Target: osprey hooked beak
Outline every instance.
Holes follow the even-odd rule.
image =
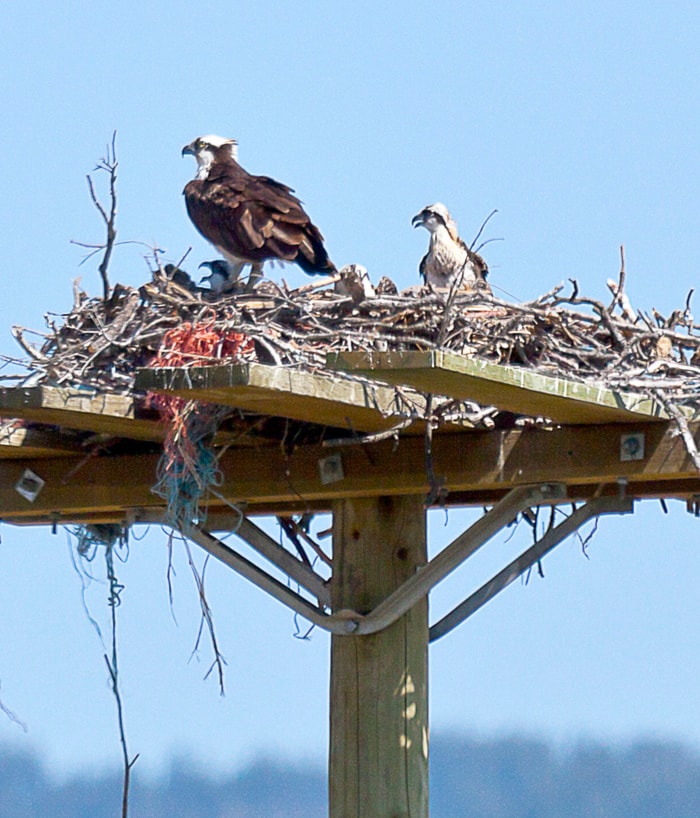
[[[237,144],[235,140],[213,135],[208,136],[198,137],[182,149],[182,156],[191,155],[195,158],[197,165],[196,179],[202,181],[207,179],[210,170],[215,161],[226,161],[227,158],[237,162]],[[223,156],[223,148],[227,149],[228,157]]]
[[[431,233],[440,225],[444,225],[448,230],[453,238],[457,240],[457,227],[446,206],[439,202],[433,204],[425,207],[411,220],[414,227],[423,226]]]
[[[218,258],[217,260],[201,262],[199,268],[205,267],[209,269],[210,273],[200,279],[200,285],[204,282],[208,282],[211,292],[221,292],[231,281],[227,262]]]
[[[197,157],[205,151],[213,152],[226,145],[229,146],[232,158],[237,159],[237,142],[235,139],[227,138],[211,134],[209,135],[198,137],[182,149],[181,156],[190,155]]]
[[[209,275],[203,276],[201,280],[207,280],[215,276],[219,276],[223,278],[228,278],[229,270],[227,262],[222,259],[218,259],[213,261],[206,261],[199,264],[198,269],[205,267],[209,269]]]
[[[425,220],[427,216],[426,210],[424,208],[421,212],[414,216],[411,222],[414,228],[424,225]]]

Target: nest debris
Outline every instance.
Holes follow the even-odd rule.
[[[180,366],[219,364],[228,360],[225,339],[241,335],[252,342],[236,346],[235,359],[322,370],[328,352],[418,350],[442,349],[500,364],[509,364],[598,386],[644,394],[662,403],[672,416],[700,413],[700,328],[690,312],[691,290],[684,308],[667,316],[633,310],[620,282],[607,282],[614,296],[609,305],[579,295],[577,282],[567,296],[562,285],[528,303],[510,303],[483,291],[437,291],[427,287],[413,287],[399,293],[388,279],[382,279],[373,297],[341,294],[328,280],[293,289],[266,279],[255,290],[217,294],[180,283],[168,268],[155,272],[152,280],[138,289],[117,284],[107,302],[74,289],[74,306],[68,314],[46,316],[47,330],[38,344],[30,339],[30,330],[15,326],[12,333],[28,357],[19,361],[25,369],[21,383],[89,388],[133,395],[135,371],[168,354],[167,339],[176,328],[203,327],[224,339],[219,347],[208,345],[206,352],[180,351]],[[462,409],[473,421],[475,414],[487,423],[494,413],[468,404]]]

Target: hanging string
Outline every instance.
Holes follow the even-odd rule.
[[[110,648],[105,645],[102,632],[97,622],[90,614],[85,603],[85,576],[90,576],[84,568],[74,563],[83,583],[83,602],[89,619],[95,628],[105,649],[104,658],[109,674],[112,692],[116,703],[118,725],[123,764],[122,805],[121,818],[127,818],[131,770],[140,755],[130,756],[127,744],[123,706],[119,681],[117,626],[117,609],[121,604],[121,594],[125,587],[119,580],[116,574],[114,561],[115,557],[124,563],[128,557],[128,528],[118,524],[96,524],[75,527],[69,530],[77,539],[76,551],[84,562],[92,562],[97,554],[100,547],[104,548],[106,572],[109,587],[108,604],[110,611]]]
[[[152,489],[153,493],[163,498],[166,504],[165,523],[178,528],[182,523],[201,522],[205,515],[200,501],[210,488],[221,487],[223,479],[211,444],[214,434],[231,410],[230,408],[186,399],[176,396],[151,393],[148,404],[158,410],[166,431],[162,455],[157,468],[156,482]],[[254,354],[254,344],[250,338],[240,333],[214,329],[215,316],[212,312],[209,320],[195,324],[186,323],[165,333],[160,349],[149,365],[153,367],[185,367],[227,359],[237,361]]]

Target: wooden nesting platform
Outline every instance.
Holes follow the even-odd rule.
[[[423,408],[426,400],[419,394],[411,394],[410,401],[402,400],[395,388],[358,378],[337,377],[332,374],[257,363],[247,363],[181,368],[152,368],[139,370],[136,379],[137,389],[156,392],[233,407],[255,414],[284,417],[300,421],[363,432],[375,432],[389,429],[403,418],[410,417],[412,407]]]
[[[571,500],[627,492],[633,497],[681,497],[696,507],[700,493],[700,477],[675,423],[663,418],[658,406],[631,396],[620,396],[532,374],[433,352],[361,358],[336,358],[337,365],[353,365],[385,381],[392,378],[457,399],[488,401],[519,414],[554,416],[570,421],[553,428],[436,429],[432,445],[433,472],[448,492],[448,505],[492,504],[515,486],[552,482],[564,483]],[[0,390],[0,415],[43,425],[27,429],[7,422],[0,440],[0,519],[23,524],[75,521],[151,520],[164,501],[152,493],[159,456],[151,442],[162,440],[163,428],[157,419],[142,416],[133,400],[122,396],[44,386]],[[428,494],[425,442],[421,435],[401,433],[401,438],[361,444],[353,437],[324,446],[318,438],[283,448],[278,438],[230,438],[218,462],[223,481],[209,507],[214,526],[217,514],[231,515],[229,503],[243,503],[251,513],[288,513],[301,510],[328,510],[338,499]],[[364,379],[256,363],[202,367],[145,369],[137,373],[137,388],[235,407],[249,413],[368,433],[393,427],[424,405],[421,393]],[[40,494],[30,502],[16,488],[26,468],[45,482]],[[120,449],[85,444],[85,431],[133,442]],[[700,422],[691,419],[687,428],[697,446],[700,442]]]
[[[668,420],[668,416],[661,405],[645,396],[621,392],[563,378],[540,374],[524,367],[502,365],[443,351],[410,351],[406,352],[354,352],[329,354],[327,361],[329,367],[374,378],[385,383],[407,385],[419,390],[476,402],[483,405],[496,405],[499,409],[534,417],[544,417],[563,424],[617,423],[651,419]]]
[[[25,428],[12,422],[0,423],[0,459],[23,459],[49,457],[67,457],[79,453],[81,449],[77,442],[71,440],[57,430]]]
[[[486,505],[494,503],[515,486],[555,482],[565,484],[570,501],[627,493],[629,497],[700,499],[700,477],[672,423],[654,423],[570,426],[552,430],[541,429],[477,431],[436,435],[433,444],[434,471],[449,492],[446,505]],[[228,503],[244,504],[250,514],[285,514],[309,511],[328,511],[337,500],[367,497],[412,495],[425,497],[428,489],[423,438],[409,435],[396,444],[392,439],[375,444],[330,448],[317,444],[299,445],[290,453],[268,442],[257,448],[228,448],[219,460],[222,483],[208,503],[212,529],[219,513],[232,517]],[[79,456],[0,459],[0,519],[17,524],[44,524],[52,522],[108,522],[150,519],[149,515],[163,505],[162,499],[152,493],[159,457],[157,453],[86,456],[82,451]],[[15,487],[27,467],[46,483],[33,503],[18,494]],[[644,456],[627,460],[621,443],[632,436],[644,442]],[[329,457],[336,458],[335,480],[323,481],[322,466]],[[695,440],[700,442],[700,423],[689,425]]]
[[[74,430],[80,430],[144,441],[159,441],[163,439],[163,430],[156,414],[140,407],[137,401],[131,396],[109,393],[100,393],[93,389],[82,389],[38,385],[28,387],[0,388],[0,417],[18,419]]]

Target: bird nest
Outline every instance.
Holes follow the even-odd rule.
[[[429,287],[412,287],[399,293],[386,277],[366,295],[361,289],[344,286],[343,274],[295,289],[265,279],[252,291],[215,293],[195,287],[181,271],[168,268],[156,272],[152,280],[138,289],[117,284],[108,300],[89,297],[75,286],[73,307],[67,315],[46,315],[47,331],[39,334],[16,326],[12,332],[28,357],[20,361],[25,369],[22,383],[85,387],[133,395],[136,369],[166,364],[184,367],[247,361],[315,370],[324,369],[328,352],[447,350],[476,359],[520,367],[597,386],[645,394],[660,402],[675,417],[683,407],[700,412],[700,329],[690,312],[690,294],[684,307],[668,316],[633,310],[620,282],[608,282],[613,295],[609,304],[581,296],[575,281],[567,294],[562,285],[528,303],[509,303],[484,290],[434,290]],[[497,410],[484,412],[470,404],[463,411],[488,425]]]

